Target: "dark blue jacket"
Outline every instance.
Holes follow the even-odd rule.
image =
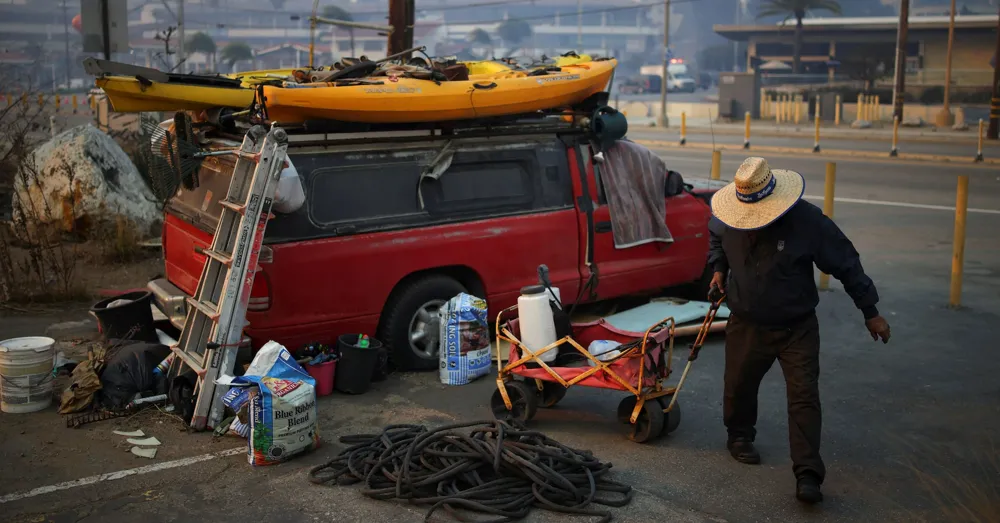
[[[785,215],[763,229],[752,231],[733,230],[714,217],[709,222],[710,238],[709,262],[716,272],[728,273],[726,288],[728,306],[735,315],[760,324],[771,325],[791,324],[813,313],[819,301],[813,265],[842,282],[847,293],[867,319],[877,316],[878,293],[872,280],[865,274],[858,252],[841,230],[813,204],[800,200]]]

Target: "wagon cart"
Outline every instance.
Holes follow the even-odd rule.
[[[681,421],[681,412],[677,397],[694,362],[697,358],[725,296],[715,295],[695,340],[691,345],[686,364],[676,386],[665,386],[664,382],[671,374],[676,324],[672,316],[650,326],[643,334],[617,329],[603,320],[572,324],[572,334],[533,352],[521,343],[515,305],[500,312],[496,320],[498,373],[497,388],[491,399],[491,408],[496,419],[515,420],[525,423],[531,420],[539,407],[552,407],[564,397],[568,388],[575,385],[615,390],[630,393],[617,406],[618,421],[628,426],[627,436],[632,441],[643,443],[674,431]],[[561,347],[575,349],[590,366],[551,366],[540,359],[541,355]],[[596,357],[586,349],[594,340],[607,340],[620,343],[615,349],[618,353],[610,358]],[[509,356],[506,365],[501,358],[501,341],[509,342]]]

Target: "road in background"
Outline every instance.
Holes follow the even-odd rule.
[[[901,139],[898,145],[898,152],[904,154],[909,153],[943,155],[967,158],[969,163],[973,162],[977,152],[976,142],[945,143],[922,141],[906,142]],[[840,151],[844,150],[884,152],[888,161],[892,142],[875,138],[858,139],[825,137],[821,135],[821,149]],[[815,143],[813,134],[804,132],[791,136],[756,136],[751,132],[751,153],[754,146],[800,148],[805,153],[811,152]],[[731,146],[742,146],[744,142],[743,134],[723,133],[711,133],[702,128],[696,133],[687,133],[686,138],[688,144],[715,144]],[[679,143],[680,135],[679,125],[667,130],[656,130],[635,126],[629,130],[628,137],[634,140],[647,140]],[[1000,158],[1000,141],[985,141],[983,150],[984,158]]]
[[[714,87],[707,90],[699,89],[692,93],[674,92],[668,93],[668,105],[671,103],[693,103],[711,101],[713,102],[717,100],[718,92],[718,88]],[[651,102],[660,103],[660,93],[632,94],[621,94],[616,91],[617,94],[612,94],[612,101],[616,98],[621,102]]]

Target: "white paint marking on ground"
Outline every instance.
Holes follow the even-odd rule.
[[[35,488],[31,490],[0,496],[0,504],[6,503],[64,490],[90,485],[106,481],[118,480],[126,477],[146,474],[174,468],[189,466],[198,463],[222,457],[226,457],[248,452],[245,446],[217,452],[165,462],[150,465],[131,469],[91,476],[57,484]]]
[[[876,200],[834,197],[834,201],[837,202],[896,207],[946,211],[955,212],[955,207],[936,205],[886,201]],[[967,213],[990,214],[1000,214],[1000,210],[973,208],[968,208]],[[804,198],[814,200],[824,200],[824,196],[809,195],[805,195]]]

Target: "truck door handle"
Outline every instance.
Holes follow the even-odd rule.
[[[595,233],[605,233],[612,232],[612,225],[610,221],[604,221],[595,223]]]

